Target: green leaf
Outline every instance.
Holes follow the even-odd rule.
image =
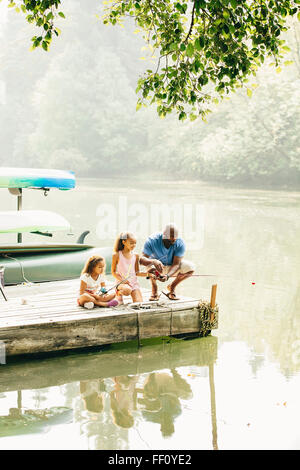
[[[174,42],[175,43],[172,43],[169,47],[169,51],[174,51],[178,50],[178,44]]]
[[[197,50],[201,50],[202,46],[201,48],[200,40],[198,37],[195,41],[195,47]]]
[[[247,93],[248,97],[250,97],[251,99],[252,95],[252,90],[249,88],[247,88]]]
[[[60,17],[65,18],[65,16],[63,12],[59,12],[58,14]]]
[[[188,57],[192,57],[194,54],[194,47],[192,43],[189,43],[186,50],[186,53]]]

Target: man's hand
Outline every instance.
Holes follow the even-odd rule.
[[[163,270],[164,265],[163,264],[161,261],[154,259],[153,258],[152,263],[159,272],[161,273]]]
[[[150,272],[148,272],[146,278],[147,279],[155,279],[156,280],[157,279],[156,275]]]
[[[166,282],[169,278],[169,276],[167,275],[162,275],[157,279],[162,282]]]

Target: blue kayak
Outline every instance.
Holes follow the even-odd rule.
[[[4,167],[0,167],[0,188],[33,188],[37,189],[44,188],[46,189],[55,188],[62,190],[69,190],[75,188],[75,177],[74,173],[70,171],[51,169],[16,168]]]

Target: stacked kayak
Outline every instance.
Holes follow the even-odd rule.
[[[21,242],[14,244],[0,244],[0,266],[4,266],[4,284],[9,285],[27,282],[38,282],[55,281],[78,278],[87,259],[93,255],[99,255],[105,258],[107,266],[107,272],[110,272],[112,252],[110,248],[98,248],[84,243],[84,237],[81,236],[80,241],[74,244],[41,243],[33,244],[25,244]],[[27,232],[51,237],[53,232],[64,231],[71,231],[70,223],[62,216],[50,211],[21,210],[22,206],[22,189],[38,189],[46,192],[53,188],[61,190],[69,190],[75,188],[75,177],[73,172],[57,170],[22,168],[0,168],[0,188],[6,188],[18,197],[18,211],[0,211],[0,233],[18,233],[18,240],[22,239],[22,234]]]
[[[24,188],[41,189],[47,189],[56,188],[62,190],[69,190],[75,188],[75,177],[73,172],[61,170],[47,169],[19,168],[3,167],[0,170],[0,188],[7,188],[11,189],[16,188],[20,189]]]

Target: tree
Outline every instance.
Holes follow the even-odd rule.
[[[280,37],[281,33],[287,30],[287,18],[297,14],[300,20],[299,4],[300,0],[117,0],[107,0],[105,10],[104,23],[119,24],[128,16],[134,19],[137,26],[143,33],[154,67],[148,69],[142,78],[138,80],[137,90],[140,94],[137,107],[148,104],[156,104],[159,116],[165,116],[175,110],[182,121],[189,115],[192,121],[200,115],[205,118],[211,104],[237,88],[243,86],[250,76],[256,72],[267,56],[273,56],[276,64],[282,59],[284,50],[284,42]],[[47,50],[54,35],[60,35],[55,23],[56,16],[64,17],[64,13],[59,11],[61,0],[10,0],[10,6],[27,14],[27,21],[35,24],[40,28],[41,34],[32,38],[34,48],[39,46]]]

